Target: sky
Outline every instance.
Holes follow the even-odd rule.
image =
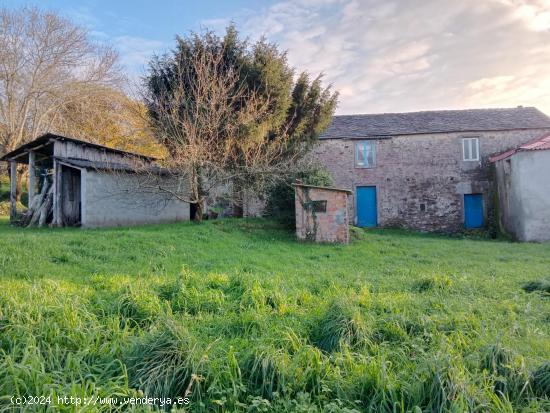
[[[210,28],[222,33],[227,24],[234,22],[241,34],[253,40],[265,36],[288,52],[289,63],[299,72],[307,71],[313,75],[324,73],[324,81],[340,93],[337,114],[345,114],[495,107],[535,106],[550,115],[550,0],[224,0],[188,0],[184,1],[150,0],[42,0],[38,1],[0,0],[0,4],[12,8],[29,5],[55,11],[86,27],[94,40],[109,43],[120,52],[121,61],[131,78],[137,79],[144,71],[151,56],[169,51],[175,44],[175,36]]]

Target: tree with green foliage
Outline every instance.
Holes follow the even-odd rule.
[[[337,95],[328,87],[323,87],[320,75],[313,79],[305,72],[295,76],[295,70],[289,66],[285,52],[280,51],[276,45],[263,39],[253,43],[240,39],[235,26],[229,26],[222,38],[211,31],[177,38],[177,47],[172,53],[152,59],[145,81],[145,101],[148,108],[152,125],[160,142],[165,146],[169,155],[166,162],[170,170],[185,178],[190,184],[189,194],[184,198],[200,207],[216,188],[231,188],[228,196],[237,215],[242,215],[243,193],[247,190],[259,191],[295,172],[297,167],[317,141],[318,136],[329,124],[337,103]]]
[[[324,169],[317,165],[311,165],[290,175],[284,180],[277,182],[266,190],[266,214],[278,220],[282,223],[291,227],[295,227],[295,191],[291,184],[294,182],[300,182],[307,185],[325,186],[329,186],[333,185],[333,181],[329,173]]]

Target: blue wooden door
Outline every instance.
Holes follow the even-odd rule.
[[[373,227],[377,226],[377,205],[376,186],[364,186],[356,188],[356,195],[357,225],[360,227]]]
[[[481,194],[465,194],[464,197],[464,216],[465,228],[470,229],[483,227],[484,223],[483,198]]]

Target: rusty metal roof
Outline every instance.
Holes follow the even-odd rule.
[[[518,152],[529,151],[546,150],[550,150],[550,135],[546,136],[535,140],[519,146],[519,147],[506,151],[491,157],[488,159],[492,162],[494,162],[505,159],[513,155]]]

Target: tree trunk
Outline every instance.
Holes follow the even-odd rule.
[[[233,182],[233,186],[232,191],[233,193],[232,198],[232,214],[234,217],[241,218],[244,216],[244,204],[243,189],[244,185],[238,179]]]
[[[202,221],[203,213],[204,213],[203,208],[203,201],[201,198],[195,205],[196,209],[195,216],[195,221],[200,222]]]
[[[203,217],[204,209],[203,211],[204,200],[202,197],[202,192],[200,174],[200,167],[194,165],[191,180],[191,193],[192,197],[195,202],[195,219],[198,223],[202,221]]]

